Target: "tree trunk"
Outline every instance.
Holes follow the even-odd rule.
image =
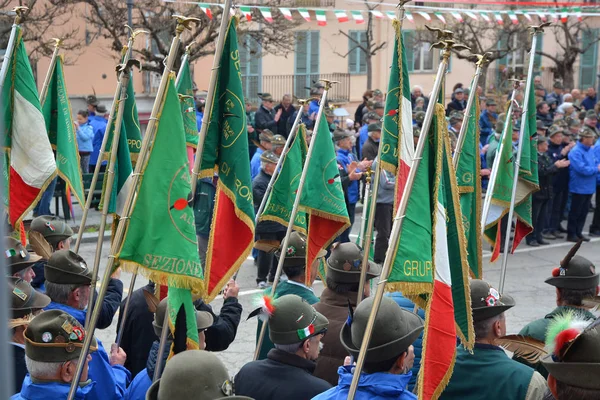
[[[482,86],[483,90],[483,95],[485,96],[488,90],[489,86],[487,81],[487,77],[489,66],[488,62],[482,66],[481,73],[481,75],[479,79],[479,86]]]
[[[570,91],[571,90],[575,88],[574,83],[574,72],[572,67],[570,68],[565,68],[564,73],[563,80],[563,84],[566,90]]]
[[[370,54],[366,54],[366,65],[367,85],[366,90],[368,90],[372,89],[372,57]]]

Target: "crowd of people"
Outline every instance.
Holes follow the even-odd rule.
[[[357,303],[361,271],[366,268],[366,283],[380,275],[382,267],[371,261],[363,265],[363,250],[353,243],[334,243],[328,256],[323,250],[312,267],[311,281],[315,280],[318,263],[326,262],[325,288],[319,298],[306,283],[306,236],[293,231],[287,249],[279,248],[274,257],[286,254],[283,269],[288,279],[281,282],[273,293],[267,287],[260,308],[250,312],[250,317],[258,316],[257,340],[263,323],[267,324],[265,337],[258,352],[257,360],[246,363],[233,378],[215,353],[227,349],[235,340],[243,309],[237,299],[239,287],[232,279],[223,291],[224,303],[218,315],[202,299],[194,302],[200,349],[179,352],[167,361],[174,338],[169,331],[164,352],[160,355],[159,338],[163,330],[168,299],[159,300],[153,282],[131,293],[131,308],[126,321],[122,321],[123,287],[118,269],[111,277],[107,294],[95,307],[101,307],[98,330],[110,326],[120,306],[118,330],[122,328],[121,342],[107,347],[97,338],[92,339],[89,356],[81,350],[88,332],[84,328],[89,298],[95,293],[91,286],[91,271],[85,260],[70,250],[72,230],[56,217],[40,216],[33,220],[29,233],[33,248],[13,238],[5,238],[5,255],[11,314],[9,322],[13,363],[15,400],[66,399],[78,364],[83,356],[84,368],[74,399],[166,400],[175,398],[216,399],[344,399],[348,395],[355,370],[353,362],[358,356],[373,304],[368,283],[364,287],[364,301]],[[600,385],[596,375],[600,367],[600,323],[591,311],[589,300],[598,295],[599,275],[591,261],[576,254],[580,241],[549,274],[546,283],[555,288],[557,308],[551,313],[527,324],[519,334],[546,345],[549,353],[536,358],[515,356],[511,359],[498,344],[506,334],[506,311],[516,305],[514,299],[482,280],[471,279],[470,290],[476,342],[473,351],[465,350],[459,342],[453,374],[440,398],[462,400],[486,398],[519,399],[591,400],[600,398]],[[358,383],[355,399],[417,399],[425,314],[398,292],[386,294],[382,301],[374,324],[376,334],[372,337]]]

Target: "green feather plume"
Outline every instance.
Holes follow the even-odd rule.
[[[566,312],[553,318],[548,327],[546,333],[546,347],[549,353],[553,353],[556,345],[555,339],[559,333],[567,329],[571,328],[571,324],[574,318],[574,311],[566,311]]]

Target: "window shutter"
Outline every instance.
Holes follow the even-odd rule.
[[[348,63],[349,73],[353,74],[357,73],[358,56],[358,52],[354,40],[357,40],[357,31],[349,31],[350,38],[348,40],[349,46],[349,50]]]
[[[414,55],[417,50],[415,45],[414,30],[402,30],[403,39],[404,43],[404,47],[406,55],[408,70],[409,73],[414,71],[414,64],[415,60]]]
[[[536,52],[534,56],[534,71],[538,71],[541,70],[542,62],[542,56]],[[542,51],[543,49],[543,39],[544,35],[543,33],[539,35],[538,36],[537,51]]]
[[[366,57],[365,53],[361,50],[359,50],[359,73],[364,74],[366,73],[367,69],[366,61]],[[359,37],[360,35],[360,42],[363,46],[367,47],[367,32],[365,31],[361,31]]]
[[[597,63],[598,43],[590,47],[585,53],[580,55],[580,81],[579,86],[584,90],[589,87],[595,87],[596,81]],[[583,32],[582,37],[582,47],[585,48],[598,36],[600,29],[594,29],[587,32]]]
[[[295,74],[305,74],[309,71],[307,71],[308,56],[307,52],[308,46],[307,36],[308,36],[306,31],[296,31],[296,51]]]
[[[309,44],[311,53],[310,58],[310,74],[319,74],[320,49],[319,31],[310,31],[310,39]]]

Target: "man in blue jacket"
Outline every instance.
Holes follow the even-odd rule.
[[[413,343],[421,333],[424,325],[423,321],[418,315],[404,310],[389,297],[383,297],[375,321],[375,326],[379,327],[377,333],[371,337],[370,345],[366,352],[365,362],[358,383],[358,387],[354,398],[358,400],[381,400],[386,399],[409,400],[418,398],[408,390],[407,386],[412,376],[411,368],[413,367],[414,355]],[[369,317],[373,307],[373,297],[364,300],[357,306],[353,316],[348,318],[339,335],[342,344],[351,356],[358,357]],[[353,378],[354,366],[350,365],[338,368],[339,378],[338,385],[319,395],[312,400],[341,399],[346,399]]]
[[[106,107],[102,105],[98,105],[96,108],[96,115],[89,118],[90,125],[92,126],[94,134],[92,143],[93,149],[91,154],[89,163],[90,167],[90,171],[94,171],[98,161],[100,149],[101,147],[108,121],[106,117],[107,111]],[[108,161],[101,161],[102,163],[101,168],[101,172],[104,172]]]
[[[81,349],[87,333],[79,322],[66,312],[58,310],[51,310],[37,315],[30,323],[25,332],[25,361],[27,365],[28,372],[20,392],[10,398],[14,400],[61,400],[67,398],[77,365],[80,357],[86,357],[79,386],[76,391],[74,399],[79,400],[103,400],[94,390],[97,384],[93,379],[88,371],[90,361],[92,356],[82,354]],[[96,352],[98,344],[96,340],[92,340],[90,352]]]
[[[44,310],[59,310],[69,314],[77,320],[81,325],[85,325],[86,311],[91,290],[90,286],[92,272],[80,256],[69,250],[60,250],[53,253],[45,267],[46,287],[46,293],[52,301]],[[127,357],[124,351],[116,345],[111,346],[110,357],[99,340],[98,342],[98,351],[92,355],[90,362],[90,377],[96,384],[91,390],[91,398],[96,398],[104,400],[118,400],[124,397],[130,378],[130,373],[123,366]]]
[[[486,102],[486,109],[481,113],[479,121],[480,131],[480,143],[484,146],[487,144],[490,134],[492,134],[495,125],[498,120],[498,116],[496,112],[496,108],[497,104],[493,99],[488,99]]]
[[[595,105],[597,101],[596,91],[593,87],[589,87],[586,92],[586,96],[584,100],[581,102],[581,106],[586,110],[593,110]]]
[[[592,196],[596,190],[597,177],[600,170],[600,162],[595,155],[592,149],[595,139],[595,133],[585,125],[579,133],[579,141],[569,154],[570,166],[569,170],[570,174],[569,190],[571,194],[571,206],[568,217],[567,240],[571,242],[576,242],[580,239],[587,241],[591,240],[588,237],[584,236],[582,232],[589,209]]]

